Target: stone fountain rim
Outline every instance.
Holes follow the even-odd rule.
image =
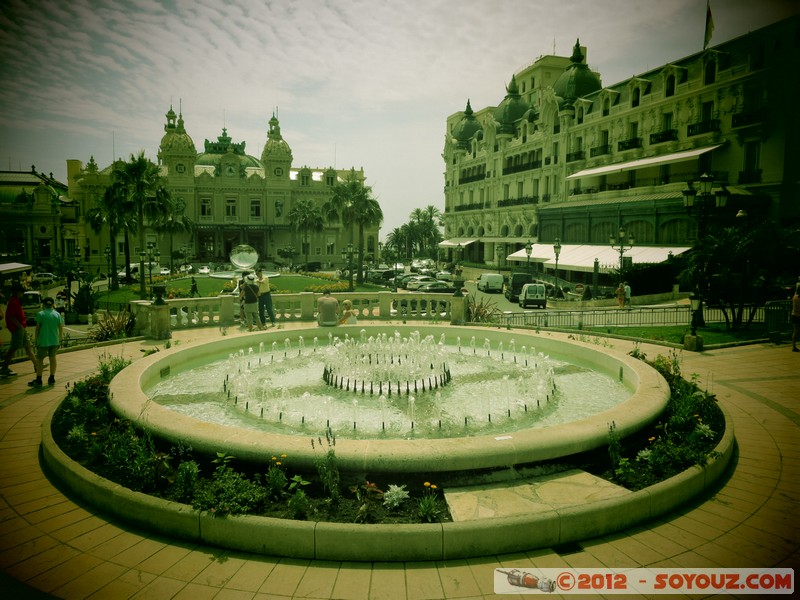
[[[340,471],[371,474],[380,473],[461,473],[485,469],[495,469],[557,459],[606,446],[608,442],[608,426],[613,422],[619,435],[625,437],[654,421],[663,411],[669,399],[669,386],[659,373],[643,362],[619,351],[575,340],[561,340],[549,335],[523,330],[504,331],[475,327],[404,325],[389,324],[343,327],[332,331],[353,334],[365,329],[370,335],[374,332],[414,330],[424,335],[445,333],[450,338],[459,334],[506,340],[511,336],[518,338],[534,338],[537,352],[551,353],[550,348],[568,349],[571,356],[608,374],[620,373],[624,384],[633,390],[631,397],[613,408],[585,419],[542,429],[529,429],[500,434],[440,439],[408,440],[357,440],[338,438],[335,450]],[[122,370],[110,384],[110,405],[115,412],[173,443],[188,445],[196,451],[208,453],[224,452],[250,462],[267,462],[275,454],[287,454],[294,469],[311,470],[324,449],[311,447],[310,437],[249,430],[200,421],[158,405],[146,396],[143,389],[186,360],[223,356],[244,346],[299,336],[312,331],[327,336],[328,330],[313,327],[306,329],[279,330],[226,337],[216,341],[177,346],[141,359]]]

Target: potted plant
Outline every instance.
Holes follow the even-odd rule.
[[[89,276],[81,276],[79,280],[78,290],[72,294],[72,309],[78,316],[78,323],[88,323],[88,315],[93,313],[97,305],[100,293],[92,287],[93,279]]]

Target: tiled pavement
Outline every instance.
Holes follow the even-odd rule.
[[[798,567],[800,563],[800,354],[791,352],[788,345],[761,344],[696,353],[681,353],[684,376],[696,375],[701,383],[715,393],[733,417],[738,446],[734,468],[717,492],[655,522],[566,548],[550,548],[509,555],[435,562],[373,563],[298,560],[227,551],[168,539],[153,533],[132,529],[66,497],[43,475],[39,461],[40,426],[43,419],[63,395],[65,382],[81,379],[95,369],[100,353],[123,353],[136,358],[147,343],[133,342],[126,345],[59,354],[58,385],[33,391],[25,384],[31,377],[30,362],[15,365],[18,376],[0,382],[0,598],[145,598],[236,599],[317,598],[410,600],[492,598],[494,567]],[[215,329],[175,333],[182,344],[197,343],[220,334]],[[651,358],[671,350],[643,344],[639,347]],[[626,352],[632,348],[631,342],[613,341],[614,345]]]

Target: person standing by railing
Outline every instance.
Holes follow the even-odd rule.
[[[262,269],[256,270],[256,279],[259,290],[259,314],[262,326],[266,329],[266,317],[268,314],[273,328],[276,324],[276,320],[272,300],[270,283],[269,278],[264,275]]]
[[[792,310],[790,319],[792,323],[792,352],[800,352],[800,350],[797,345],[798,332],[800,332],[800,282],[796,286],[794,294],[792,298]]]

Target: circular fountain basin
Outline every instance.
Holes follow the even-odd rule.
[[[335,450],[340,471],[356,473],[398,473],[455,474],[533,464],[555,460],[607,446],[609,424],[614,423],[618,434],[624,437],[644,427],[656,419],[665,408],[669,395],[668,385],[658,373],[644,363],[624,354],[583,342],[559,341],[550,336],[524,331],[505,331],[466,327],[371,326],[338,327],[334,334],[378,336],[383,334],[408,336],[413,332],[438,339],[444,332],[448,345],[475,337],[494,346],[514,340],[517,346],[535,346],[537,353],[571,360],[614,379],[630,391],[630,396],[619,404],[588,417],[576,415],[574,420],[546,427],[506,428],[500,423],[478,433],[468,428],[460,435],[443,438],[379,438],[363,439],[337,436]],[[288,330],[221,338],[215,342],[194,346],[176,347],[140,360],[122,371],[111,384],[111,407],[120,415],[137,423],[157,436],[208,453],[225,452],[240,459],[255,462],[268,462],[273,455],[286,453],[293,468],[314,470],[315,459],[325,452],[317,434],[261,430],[203,421],[162,406],[149,398],[145,391],[174,375],[239,352],[244,347],[272,346],[273,342],[283,343],[286,338],[297,340],[299,336],[327,338],[328,330],[316,328]]]

